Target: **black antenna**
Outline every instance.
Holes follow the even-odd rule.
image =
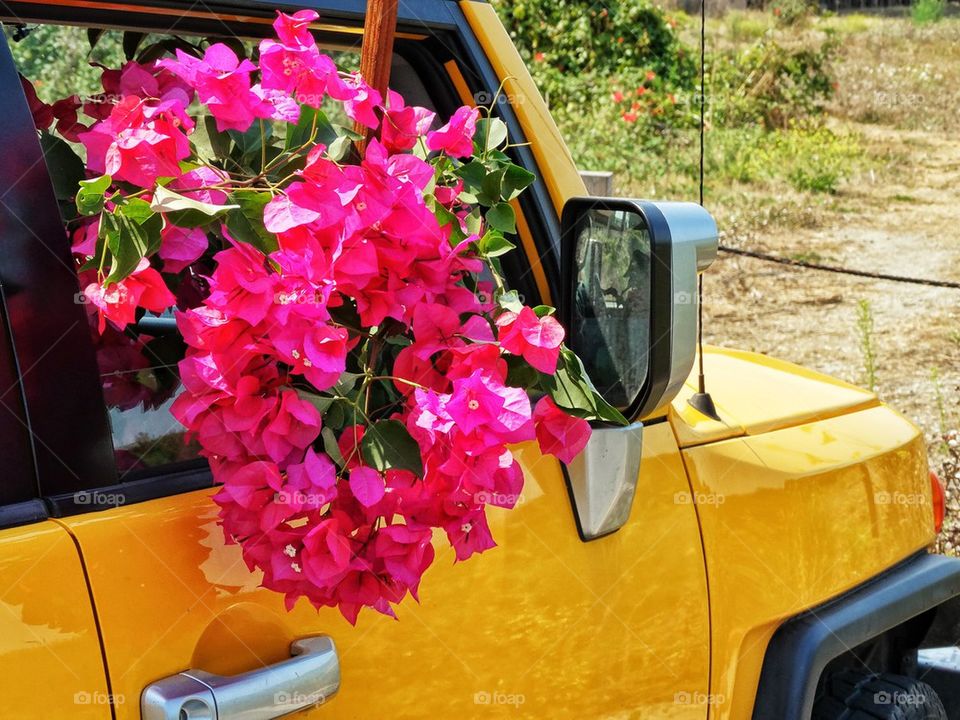
[[[698,391],[688,399],[688,404],[706,416],[717,421],[721,421],[711,395],[706,391],[703,354],[703,277],[701,273],[698,277],[698,327],[697,334],[698,370]],[[700,90],[699,105],[700,117],[699,154],[699,205],[704,206],[705,143],[705,51],[706,29],[706,0],[701,0],[700,17],[701,24],[700,31]]]

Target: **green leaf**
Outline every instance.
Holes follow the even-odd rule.
[[[344,459],[340,451],[335,434],[329,425],[325,425],[321,432],[321,436],[326,454],[330,457],[337,466],[343,467],[345,463]]]
[[[607,402],[599,393],[594,390],[593,395],[597,410],[597,416],[601,419],[610,422],[625,426],[629,424],[627,418],[618,410]]]
[[[218,130],[216,120],[214,117],[208,115],[204,117],[204,128],[212,151],[217,158],[222,159],[229,157],[231,140],[227,132],[222,132]]]
[[[361,451],[365,460],[369,465],[382,472],[389,469],[402,469],[411,471],[419,477],[423,474],[422,459],[419,446],[409,433],[403,423],[397,420],[383,420],[370,425],[367,429],[361,442]]]
[[[433,210],[441,227],[451,225],[450,244],[455,246],[467,237],[461,229],[457,216],[449,211],[437,202]]]
[[[306,144],[310,139],[315,126],[314,142],[324,144],[328,147],[340,137],[324,112],[304,104],[301,108],[300,116],[297,125],[287,125],[287,133],[284,145],[285,151],[292,151]]]
[[[512,200],[519,196],[523,191],[535,181],[536,176],[524,168],[514,164],[510,164],[504,168],[501,191],[501,198],[506,201]]]
[[[496,118],[482,118],[476,122],[476,131],[474,137],[474,141],[481,154],[499,148],[507,140],[507,127],[503,120]]]
[[[486,220],[489,226],[494,229],[504,233],[516,233],[516,218],[514,210],[508,203],[500,202],[493,206],[486,214]]]
[[[346,396],[354,390],[357,381],[365,376],[363,373],[359,373],[343,372],[335,385],[335,390],[339,395]]]
[[[535,387],[538,381],[539,375],[538,371],[527,363],[522,357],[514,355],[504,355],[503,358],[506,362],[508,371],[505,385],[512,387],[527,388]]]
[[[341,161],[353,147],[353,140],[348,136],[344,135],[339,137],[331,143],[327,150],[328,157],[337,162]]]
[[[500,232],[493,230],[488,230],[481,239],[479,245],[479,249],[481,254],[487,257],[498,257],[506,253],[515,248],[515,245],[506,239]]]
[[[155,190],[153,200],[150,206],[153,211],[165,214],[170,222],[179,227],[188,228],[199,227],[210,223],[213,219],[225,215],[228,211],[239,208],[237,204],[229,205],[219,205],[199,201],[179,194],[162,186],[158,186]]]
[[[587,417],[596,415],[597,409],[593,392],[582,379],[575,378],[566,366],[559,364],[553,377],[542,375],[542,385],[546,388],[556,404],[561,407],[570,410],[577,410]]]
[[[160,244],[160,234],[163,223],[161,216],[151,211],[149,206],[145,201],[138,199],[131,199],[111,213],[105,213],[101,216],[100,235],[104,240],[112,258],[110,272],[105,281],[107,285],[120,281],[130,275],[143,258],[156,251]]]
[[[519,294],[516,290],[511,290],[501,294],[498,298],[498,304],[504,309],[513,312],[520,312],[523,307],[523,303],[520,299]]]
[[[166,55],[172,55],[178,49],[194,57],[200,57],[203,53],[198,47],[180,37],[173,36],[169,36],[146,46],[138,53],[137,62],[144,65],[151,65],[156,60]]]
[[[483,163],[478,160],[473,160],[461,166],[457,169],[455,174],[463,180],[467,188],[479,190],[487,174],[487,169]]]
[[[112,183],[112,178],[109,174],[97,178],[86,180],[81,180],[79,184],[80,188],[76,196],[76,203],[79,214],[86,216],[94,215],[103,211],[105,200],[105,194]]]
[[[66,142],[46,132],[42,132],[40,136],[41,146],[56,197],[60,200],[67,200],[73,198],[77,191],[79,183],[85,176],[84,163]]]
[[[270,201],[272,196],[269,192],[233,192],[229,196],[233,208],[226,215],[225,223],[230,234],[239,241],[247,243],[255,247],[267,256],[279,248],[276,236],[265,228],[263,218],[265,205]]]
[[[607,402],[598,392],[588,376],[580,358],[571,350],[566,347],[562,347],[557,374],[563,373],[563,380],[569,378],[569,382],[577,386],[581,391],[588,392],[593,406],[593,417],[626,426],[630,422],[614,407]],[[555,403],[562,405],[561,401],[554,396]],[[569,390],[569,386],[559,390]]]
[[[478,235],[483,225],[483,218],[479,208],[474,208],[471,212],[466,215],[464,219],[468,234],[474,235]]]
[[[540,318],[551,315],[552,315],[557,311],[554,307],[546,305],[538,305],[533,308],[534,313]]]
[[[481,185],[482,195],[489,199],[484,203],[485,198],[481,198],[482,203],[488,205],[495,205],[500,201],[501,195],[501,188],[505,170],[501,169],[487,174]]]
[[[319,395],[299,388],[295,390],[300,399],[311,403],[318,411],[321,415],[325,414],[336,399],[332,397]]]

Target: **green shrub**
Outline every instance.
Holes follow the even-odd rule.
[[[586,78],[612,78],[624,73],[651,72],[672,88],[691,88],[696,78],[697,63],[694,51],[679,40],[676,21],[649,0],[623,0],[606,7],[568,0],[492,0],[541,90],[553,102],[573,89],[566,81]]]
[[[710,96],[714,122],[727,126],[749,123],[760,123],[769,129],[781,129],[789,127],[792,123],[820,113],[834,91],[831,64],[837,52],[837,42],[829,38],[818,44],[810,46],[788,47],[772,37],[764,37],[743,51],[714,54],[710,63]]]
[[[918,24],[925,24],[938,22],[944,15],[946,0],[914,0],[911,6],[911,15],[914,22]]]

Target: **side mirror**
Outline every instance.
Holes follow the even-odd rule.
[[[681,202],[657,202],[625,199],[589,197],[571,199],[565,204],[561,219],[562,289],[558,313],[569,333],[568,344],[581,358],[599,393],[630,420],[649,416],[676,396],[692,369],[695,358],[698,311],[697,277],[716,257],[718,241],[717,226],[711,215],[698,204]]]

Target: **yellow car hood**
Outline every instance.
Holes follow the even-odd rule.
[[[874,393],[802,367],[757,353],[706,347],[703,352],[707,388],[713,399],[721,421],[712,420],[691,407],[686,400],[697,390],[697,373],[696,368],[668,409],[668,418],[682,448],[745,435],[755,435],[869,408],[880,404]]]

